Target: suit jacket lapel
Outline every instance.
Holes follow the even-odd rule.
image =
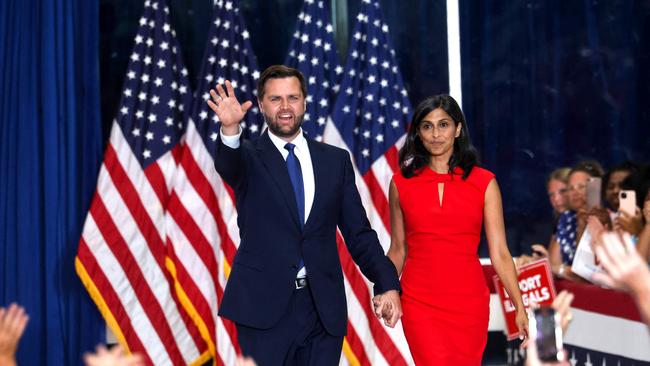
[[[283,158],[282,154],[278,151],[276,147],[271,141],[268,135],[268,130],[259,139],[257,145],[257,149],[261,160],[269,172],[282,195],[292,215],[291,215],[296,225],[300,226],[294,190],[287,171],[286,162]]]

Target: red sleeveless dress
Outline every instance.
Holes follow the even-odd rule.
[[[457,168],[453,174],[438,174],[426,166],[420,174],[408,179],[397,173],[392,177],[397,188],[404,221],[408,252],[401,280],[403,313],[402,324],[413,357],[417,365],[480,365],[487,338],[489,314],[489,294],[477,253],[482,227],[485,190],[495,175],[484,169],[475,166],[466,180],[462,180],[462,170]],[[442,206],[438,194],[438,183],[444,183]]]

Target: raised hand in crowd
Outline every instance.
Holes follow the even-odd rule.
[[[121,345],[117,345],[109,350],[103,345],[96,346],[96,352],[83,355],[86,366],[132,366],[145,365],[144,358],[138,354],[126,354]]]
[[[608,212],[606,208],[600,207],[593,207],[590,209],[581,209],[577,211],[577,216],[578,226],[577,230],[579,239],[581,237],[585,230],[590,217],[593,217],[599,221],[605,228],[610,229],[612,228],[612,224],[611,219]]]
[[[542,258],[548,258],[548,251],[544,245],[540,244],[532,244],[531,247],[532,251],[532,255],[528,255],[524,254],[516,258],[515,259],[515,264],[518,271],[522,267],[528,264],[538,260]]]
[[[207,101],[207,103],[212,110],[216,113],[221,123],[221,127],[225,135],[236,135],[239,130],[239,124],[243,119],[247,111],[252,105],[252,101],[247,101],[242,104],[237,100],[233,87],[229,80],[225,80],[225,91],[223,86],[219,85],[214,89],[210,90],[210,95],[212,99]]]
[[[619,216],[614,220],[613,225],[614,230],[619,231],[624,231],[632,235],[639,235],[642,230],[644,226],[644,221],[643,216],[641,210],[637,209],[635,215],[631,215],[624,211],[619,211]]]
[[[402,317],[402,310],[399,295],[396,290],[392,290],[376,296],[372,299],[375,314],[379,320],[383,319],[386,326],[394,328],[397,322]]]
[[[650,327],[650,272],[647,262],[642,259],[636,250],[629,234],[625,234],[621,235],[613,232],[608,232],[603,234],[595,247],[595,251],[603,267],[607,271],[594,274],[594,279],[599,282],[611,287],[629,292],[634,298],[642,316],[646,324]]]
[[[520,255],[520,256],[513,258],[515,262],[515,266],[517,270],[517,274],[519,274],[519,269],[524,266],[535,261],[536,259],[532,256],[530,256],[525,254]]]
[[[29,318],[22,307],[13,303],[6,309],[0,307],[0,366],[11,366],[16,365],[15,356],[18,343],[27,325]]]
[[[590,216],[587,220],[590,233],[592,240],[593,241],[591,242],[600,240],[601,235],[606,232],[606,228],[599,219],[593,216]]]
[[[532,251],[532,255],[535,260],[542,258],[547,258],[548,256],[548,251],[546,247],[544,245],[540,244],[533,244],[531,247]]]
[[[572,313],[570,309],[571,304],[574,298],[573,294],[563,289],[556,297],[553,302],[552,306],[558,315],[559,313],[560,325],[563,334],[566,334],[569,325],[573,318]]]
[[[555,298],[551,306],[555,311],[559,318],[559,324],[562,330],[562,334],[565,334],[572,320],[573,316],[570,309],[570,306],[574,298],[573,294],[563,290]],[[539,359],[537,347],[535,341],[537,336],[536,332],[531,332],[530,341],[526,343],[527,351],[526,366],[566,366],[570,365],[566,356],[563,361],[557,362],[543,362]]]
[[[256,362],[250,357],[245,357],[239,356],[236,361],[236,366],[257,366]]]

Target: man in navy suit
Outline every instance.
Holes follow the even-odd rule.
[[[347,310],[343,276],[336,245],[336,228],[340,228],[352,257],[366,277],[375,284],[373,302],[377,316],[384,319],[386,325],[393,327],[401,315],[398,276],[392,263],[384,254],[376,234],[371,228],[355,184],[355,175],[349,154],[344,150],[306,138],[301,129],[306,103],[306,84],[303,76],[298,70],[280,65],[268,67],[261,75],[258,84],[258,103],[268,127],[259,139],[252,141],[242,139],[239,123],[253,103],[249,101],[239,104],[229,80],[210,91],[212,99],[208,103],[216,113],[222,125],[216,152],[215,166],[220,175],[235,191],[241,241],[224,294],[219,315],[236,322],[242,353],[252,356],[259,365],[338,365],[343,339],[347,328]]]

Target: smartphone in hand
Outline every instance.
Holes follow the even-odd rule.
[[[586,200],[587,208],[590,209],[596,207],[601,207],[601,193],[602,179],[599,177],[590,177],[586,184]]]
[[[636,205],[636,192],[633,190],[621,190],[619,193],[619,211],[624,212],[631,216],[635,216],[637,206]]]
[[[562,336],[562,330],[559,323],[559,317],[552,307],[544,306],[534,310],[536,344],[540,360],[544,362],[558,362],[564,360],[564,352],[562,352],[563,345]]]

